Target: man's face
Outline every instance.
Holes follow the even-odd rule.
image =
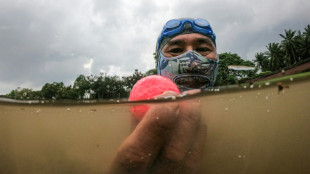
[[[162,52],[165,57],[174,57],[189,51],[193,50],[210,59],[217,60],[217,53],[216,48],[213,43],[211,39],[201,34],[195,33],[190,33],[192,34],[187,34],[179,35],[173,38],[163,47]]]

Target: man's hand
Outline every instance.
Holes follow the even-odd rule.
[[[201,124],[200,117],[200,105],[199,100],[195,99],[183,101],[178,102],[162,103],[152,105],[144,117],[131,134],[131,135],[127,137],[120,147],[117,155],[112,166],[112,173],[130,174],[149,173],[195,173],[199,172],[199,167],[202,155],[203,148],[206,135],[206,130],[205,126]],[[172,95],[176,96],[178,94],[171,92],[167,92],[157,97],[158,98],[163,98]],[[187,93],[192,94],[197,93],[197,91],[188,91]]]

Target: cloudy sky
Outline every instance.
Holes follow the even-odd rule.
[[[154,1],[140,0],[61,0],[0,0],[0,94],[5,94],[18,87],[26,88],[39,89],[46,83],[63,82],[67,85],[73,84],[76,77],[81,74],[88,75],[92,74],[97,75],[103,72],[113,75],[131,75],[136,68],[143,72],[155,67],[153,55],[157,37],[164,23],[171,18],[190,17],[195,18],[200,17],[208,19],[217,35],[218,53],[230,52],[239,54],[243,59],[253,59],[256,52],[266,51],[266,45],[271,42],[279,42],[281,39],[278,34],[283,33],[284,29],[303,30],[310,22],[310,0],[189,0],[158,0]]]

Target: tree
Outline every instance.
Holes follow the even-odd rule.
[[[309,58],[310,56],[310,25],[306,25],[308,26],[306,27],[304,33],[303,31],[304,39],[304,46],[305,46],[304,50],[304,54],[305,58]]]
[[[54,82],[51,84],[47,83],[42,87],[41,92],[44,99],[65,99],[66,94],[65,91],[66,91],[65,88],[66,88],[63,82]]]
[[[266,54],[267,53],[260,52],[255,54],[255,58],[254,62],[258,63],[256,65],[256,66],[259,70],[260,68],[262,72],[270,70],[269,69],[269,60]]]
[[[153,69],[151,69],[147,71],[144,75],[145,76],[156,75],[157,73],[157,69],[155,68]]]
[[[86,93],[90,93],[90,88],[91,84],[90,79],[92,78],[87,78],[83,75],[79,75],[76,79],[74,83],[72,91],[73,89],[77,95],[78,100],[79,99],[83,99]]]
[[[278,43],[269,43],[267,47],[268,50],[267,55],[269,56],[270,62],[270,70],[274,71],[279,70],[281,69],[279,68],[283,68],[283,63],[282,63],[283,61],[282,56],[283,58],[283,53],[281,49],[281,45]]]
[[[131,90],[135,83],[143,77],[144,77],[142,73],[137,70],[139,69],[135,69],[135,71],[133,75],[125,77],[123,77],[124,84],[126,88],[126,89]]]
[[[293,31],[289,29],[290,30],[285,30],[285,35],[281,34],[280,35],[284,40],[281,42],[283,50],[285,54],[284,55],[285,57],[284,62],[284,66],[288,66],[297,62],[297,58],[296,47],[295,41],[294,39],[296,31]]]
[[[298,60],[301,60],[306,59],[310,57],[310,25],[307,25],[304,32],[302,34],[299,30],[295,37],[296,49]]]
[[[254,63],[250,61],[246,61],[242,59],[241,58],[241,57],[236,54],[228,53],[221,53],[220,55],[219,53],[219,58],[218,73],[215,85],[217,86],[222,85],[234,84],[235,83],[239,80],[243,78],[250,78],[255,76],[256,71],[239,71],[228,69],[228,66],[231,65],[239,65],[250,66],[252,67],[256,65]]]

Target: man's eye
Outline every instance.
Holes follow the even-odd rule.
[[[200,47],[202,48],[197,48],[196,51],[199,52],[205,52],[210,51],[210,49],[206,47]]]
[[[174,49],[170,49],[169,52],[172,53],[182,53],[183,51],[183,49],[179,48],[172,48]]]

